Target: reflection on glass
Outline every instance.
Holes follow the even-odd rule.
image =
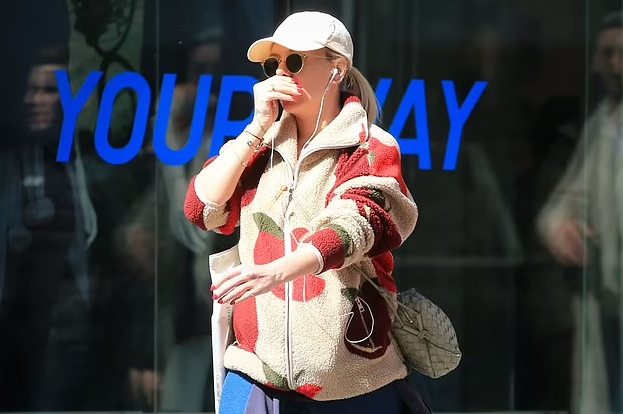
[[[84,383],[89,367],[82,359],[89,356],[93,349],[87,312],[93,302],[92,279],[88,273],[87,246],[95,235],[96,225],[80,159],[68,164],[56,164],[55,152],[62,121],[61,105],[54,71],[68,69],[69,50],[66,44],[48,44],[36,49],[28,73],[22,102],[24,118],[16,133],[2,138],[0,148],[0,317],[0,400],[0,410],[24,411],[35,410],[60,410],[80,407],[82,401],[72,396],[85,392]],[[75,352],[66,353],[65,349],[75,347]]]
[[[623,161],[621,157],[623,145],[621,102],[623,67],[623,14],[613,13],[603,20],[595,39],[592,67],[601,80],[604,91],[599,104],[586,121],[583,135],[565,175],[554,191],[540,218],[540,230],[545,243],[561,264],[584,267],[582,284],[574,292],[572,307],[575,323],[573,386],[573,408],[579,412],[617,412],[621,410],[622,385],[621,378],[621,319],[623,308],[621,297],[621,235],[623,230],[621,189],[623,184]]]

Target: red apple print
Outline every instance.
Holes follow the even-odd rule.
[[[401,170],[401,159],[399,149],[397,146],[383,144],[378,139],[372,138],[370,141],[369,157],[370,161],[371,172],[373,175],[385,177],[392,177],[397,180],[403,194],[407,194],[408,192],[406,184],[404,181]]]
[[[264,213],[255,213],[253,217],[259,231],[259,235],[254,248],[254,259],[256,264],[267,264],[284,256],[285,252],[284,231],[279,227],[273,219]],[[296,279],[293,284],[293,300],[298,302],[309,301],[321,295],[324,290],[325,284],[325,280],[314,275],[309,275]],[[301,241],[307,232],[305,228],[295,228],[291,234],[293,250],[298,247],[297,241]],[[282,300],[285,300],[285,284],[273,289],[272,293]]]
[[[306,384],[302,386],[301,386],[296,389],[296,392],[303,395],[313,399],[322,389],[322,387],[310,384]]]
[[[264,213],[254,213],[253,218],[259,230],[259,234],[255,244],[254,253],[254,263],[260,265],[267,264],[283,256],[285,251],[284,248],[284,235],[283,231],[271,217]]]
[[[300,242],[308,232],[305,228],[296,228],[292,230],[291,235],[293,250],[296,250],[297,247]]]
[[[309,301],[319,296],[323,293],[325,286],[325,280],[314,275],[310,274],[296,279],[293,284],[293,300],[299,302],[304,302]],[[308,232],[305,228],[296,228],[292,231],[293,245],[293,251],[298,248],[298,242],[300,242]]]
[[[240,348],[252,353],[255,353],[257,341],[259,334],[256,301],[254,297],[253,297],[235,306],[235,310],[233,313],[233,323],[235,336]]]

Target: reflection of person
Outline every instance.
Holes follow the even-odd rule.
[[[549,249],[562,264],[587,266],[587,291],[576,296],[574,311],[577,317],[576,348],[578,360],[583,359],[576,374],[573,395],[582,395],[581,407],[573,407],[580,412],[617,412],[621,410],[620,369],[620,317],[619,313],[622,275],[621,258],[623,253],[620,240],[623,232],[623,217],[620,212],[623,207],[623,150],[623,132],[621,98],[623,83],[623,14],[615,13],[605,18],[596,40],[593,67],[605,87],[606,95],[585,126],[585,133],[563,178],[557,186],[539,217],[539,230]]]
[[[176,87],[173,96],[170,119],[167,134],[167,145],[174,150],[178,150],[184,147],[188,139],[193,118],[193,112],[200,75],[208,74],[212,75],[218,67],[221,54],[221,45],[222,35],[220,27],[202,31],[188,53],[188,67],[186,75],[186,81]],[[202,146],[193,160],[186,166],[175,167],[159,164],[165,184],[167,200],[169,201],[169,224],[176,239],[194,253],[201,256],[198,271],[207,272],[207,266],[205,260],[210,252],[212,237],[201,232],[186,220],[182,212],[182,208],[188,181],[192,175],[191,171],[196,171],[203,163],[209,150],[211,143],[212,122],[206,122]],[[214,107],[217,99],[214,93],[210,98],[210,108]]]
[[[374,124],[378,110],[373,89],[359,71],[352,66],[353,46],[350,34],[339,20],[320,12],[303,12],[290,15],[270,38],[259,40],[249,48],[248,58],[261,63],[268,78],[254,86],[255,117],[240,136],[224,145],[219,156],[209,160],[203,170],[191,181],[185,204],[187,218],[201,228],[230,235],[239,224],[241,236],[238,247],[242,264],[233,269],[219,285],[213,286],[215,300],[234,305],[233,319],[236,343],[227,348],[224,363],[228,371],[220,404],[221,414],[274,412],[276,406],[280,412],[347,413],[398,413],[402,409],[396,386],[408,373],[389,337],[391,316],[387,306],[372,286],[362,280],[361,271],[392,292],[396,292],[391,251],[396,248],[412,233],[419,213],[401,175],[399,146],[394,138]],[[283,105],[284,115],[277,121],[279,104]]]
[[[166,328],[160,327],[158,334],[161,342],[160,350],[167,362],[163,365],[163,386],[160,393],[159,408],[166,411],[188,411],[199,412],[205,410],[206,379],[210,371],[210,362],[204,346],[209,346],[210,340],[208,333],[212,302],[211,297],[208,259],[210,254],[215,252],[218,235],[202,231],[185,218],[183,208],[188,182],[205,161],[210,148],[213,123],[206,119],[203,132],[202,144],[197,154],[188,164],[181,166],[158,165],[162,179],[160,188],[161,200],[167,204],[160,209],[163,224],[168,226],[159,226],[159,235],[167,246],[159,257],[160,269],[165,264],[163,258],[169,258],[168,262],[177,270],[162,274],[159,281],[161,288],[166,284],[167,293],[162,290],[159,296],[159,316],[164,320],[174,320],[176,324],[168,324]],[[187,65],[184,80],[177,85],[174,91],[166,138],[168,147],[177,150],[185,146],[189,138],[192,123],[198,121],[193,115],[199,82],[201,75],[216,75],[220,65],[222,43],[222,31],[220,26],[201,30],[195,37],[187,54]],[[179,260],[184,254],[192,265],[187,274],[180,271]],[[212,87],[208,114],[212,114],[217,101],[216,88]],[[180,324],[193,335],[178,336],[174,333],[180,330]],[[174,286],[185,295],[171,296]],[[189,251],[182,251],[182,246]],[[193,279],[187,278],[191,274]]]
[[[0,339],[0,409],[23,411],[42,409],[49,410],[66,410],[80,403],[74,396],[71,401],[67,394],[79,393],[81,368],[73,364],[82,356],[77,352],[51,360],[49,351],[54,309],[59,297],[61,286],[65,280],[74,280],[83,299],[88,300],[90,292],[86,258],[87,232],[93,235],[95,218],[89,201],[82,169],[80,163],[60,164],[55,161],[55,155],[62,119],[61,105],[54,72],[68,67],[68,48],[63,45],[42,48],[30,70],[24,101],[26,119],[25,132],[0,149]],[[52,382],[46,374],[48,366],[63,366],[64,372],[56,375]],[[63,326],[58,329],[71,330],[75,326]],[[83,349],[89,348],[82,343]]]
[[[610,172],[604,163],[611,165],[611,157],[603,158],[600,150],[607,150],[610,155],[620,139],[618,135],[619,129],[623,63],[623,30],[618,25],[621,20],[620,16],[614,15],[609,17],[597,41],[593,67],[600,76],[608,94],[587,124],[590,131],[598,134],[586,134],[583,144],[579,146],[575,159],[554,196],[558,203],[546,213],[547,222],[541,222],[548,244],[555,255],[563,263],[580,265],[585,263],[586,255],[583,238],[595,236],[597,222],[591,225],[578,216],[584,213],[583,209],[588,192],[597,190],[597,187],[590,186],[582,178],[593,180],[606,177],[602,175],[595,175],[591,163],[597,162],[602,163],[601,169],[608,176],[606,181],[601,181],[601,185],[606,185],[600,197],[612,197]],[[589,219],[602,221],[598,215]],[[603,229],[610,234],[609,225]],[[589,215],[595,208],[588,208]],[[554,215],[560,220],[553,220]],[[614,247],[614,243],[607,245]]]

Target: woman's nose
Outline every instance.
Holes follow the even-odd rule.
[[[286,66],[285,59],[284,59],[279,62],[279,65],[277,69],[276,74],[280,76],[290,76],[290,74]]]

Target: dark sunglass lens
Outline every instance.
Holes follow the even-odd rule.
[[[286,59],[286,66],[289,72],[293,73],[297,73],[300,72],[303,66],[303,59],[302,55],[298,54],[290,54]]]
[[[270,58],[266,60],[265,60],[262,65],[263,67],[264,73],[269,77],[275,76],[279,65],[278,59],[274,58]]]

